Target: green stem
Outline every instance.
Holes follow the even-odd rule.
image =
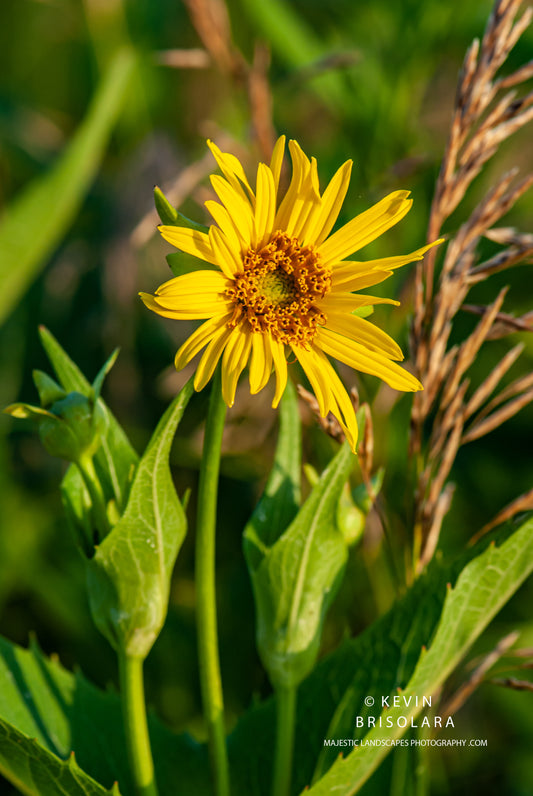
[[[120,653],[119,658],[119,672],[124,726],[131,770],[137,796],[159,796],[154,776],[154,769],[148,731],[144,696],[143,673],[143,659]]]
[[[221,445],[226,409],[222,396],[220,368],[217,368],[210,398],[200,472],[196,536],[196,573],[198,648],[201,688],[205,719],[207,724],[212,771],[216,796],[230,796],[229,771],[225,735],[223,699],[218,652],[215,579],[215,548],[216,514]]]
[[[296,687],[283,687],[276,690],[276,742],[274,772],[272,788],[272,796],[289,796],[292,776],[292,765],[294,742],[295,718],[297,691]]]
[[[77,462],[81,475],[90,495],[95,524],[102,540],[109,532],[111,528],[107,514],[105,497],[98,477],[94,465],[91,455],[83,455]]]

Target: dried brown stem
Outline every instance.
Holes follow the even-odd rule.
[[[519,636],[518,632],[513,632],[500,640],[495,649],[487,655],[465,683],[463,683],[457,691],[439,711],[443,719],[454,714],[464,705],[467,700],[483,681],[487,672],[509,649],[517,640]]]

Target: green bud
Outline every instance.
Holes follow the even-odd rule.
[[[39,424],[39,434],[45,448],[52,455],[73,462],[77,462],[84,456],[92,456],[100,446],[102,436],[105,432],[105,417],[99,405],[80,393],[73,392],[51,405],[51,413],[54,417],[44,417]]]
[[[94,556],[87,562],[87,579],[90,608],[95,624],[115,649],[134,657],[146,657],[158,635],[166,618],[172,569],[186,532],[185,513],[176,493],[169,467],[169,453],[176,428],[193,390],[192,379],[183,389],[162,417],[136,470],[126,509],[109,533],[96,548]]]
[[[355,460],[347,444],[343,445],[319,478],[311,468],[306,468],[306,475],[314,487],[303,505],[298,509],[300,468],[300,434],[298,412],[294,391],[288,388],[281,404],[281,424],[274,464],[264,494],[246,528],[244,535],[244,551],[252,583],[256,609],[257,645],[261,659],[275,688],[291,688],[297,686],[312,670],[318,654],[326,612],[340,584],[347,558],[347,542],[337,526],[336,517],[340,497]]]

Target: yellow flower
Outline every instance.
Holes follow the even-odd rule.
[[[381,235],[405,216],[412,204],[407,191],[395,191],[330,235],[347,192],[352,162],[343,163],[321,195],[315,158],[309,160],[296,141],[289,141],[293,169],[291,182],[283,199],[278,203],[278,186],[285,145],[284,135],[276,143],[270,165],[259,163],[254,193],[238,159],[207,142],[224,176],[211,175],[211,184],[220,201],[206,201],[206,206],[216,223],[207,233],[179,226],[159,226],[163,238],[178,248],[213,265],[215,269],[190,272],[164,283],[154,295],[140,293],[146,306],[160,315],[175,319],[207,319],[178,350],[175,362],[178,371],[205,347],[196,371],[194,385],[199,391],[208,383],[222,355],[222,389],[225,402],[232,407],[238,380],[248,362],[251,394],[264,389],[274,369],[277,380],[273,406],[277,406],[287,384],[287,346],[291,349],[305,372],[316,395],[322,417],[331,411],[340,423],[354,451],[357,439],[357,424],[353,405],[328,355],[364,373],[374,374],[396,389],[406,391],[423,389],[419,381],[395,362],[404,358],[396,342],[378,327],[354,313],[360,307],[398,301],[355,293],[385,280],[396,267],[421,259],[432,243],[409,254],[362,262],[344,259]]]

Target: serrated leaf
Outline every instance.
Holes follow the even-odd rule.
[[[106,497],[115,499],[119,512],[125,507],[133,473],[138,463],[138,456],[132,447],[123,430],[103,400],[99,397],[98,404],[104,414],[106,426],[106,432],[101,445],[94,457],[96,470],[103,486]],[[67,392],[75,391],[89,397],[94,389],[78,367],[46,328],[42,327],[39,330],[41,341],[60,383]],[[73,468],[68,468],[69,479],[63,481],[62,489],[65,501],[69,500],[69,485],[76,486],[72,491],[72,500],[76,500],[77,495],[83,494],[84,488],[80,474]],[[71,508],[74,514],[79,513],[80,505],[78,503]]]
[[[34,642],[28,651],[0,637],[0,772],[24,792],[42,796],[61,796],[86,793],[92,796],[103,796],[117,779],[123,796],[133,796],[134,791],[126,749],[120,700],[116,692],[99,690],[85,679],[81,673],[71,674],[58,662],[47,658]],[[187,736],[174,734],[150,715],[149,722],[157,779],[161,792],[183,796],[210,794],[206,749]],[[43,790],[43,784],[53,775],[64,790]],[[67,763],[73,750],[84,775]],[[80,783],[90,789],[79,791]],[[119,790],[113,790],[113,796],[119,796]],[[93,781],[100,784],[94,789]]]
[[[129,87],[135,64],[133,53],[123,49],[113,60],[96,93],[85,118],[69,145],[51,172],[31,183],[7,209],[0,225],[0,279],[2,286],[0,297],[0,322],[11,311],[51,252],[61,239],[77,212],[83,198],[100,165],[106,145]]]
[[[171,576],[175,561],[186,532],[186,517],[175,490],[169,466],[169,453],[176,429],[194,389],[191,379],[163,415],[137,468],[124,514],[98,547],[94,556],[87,564],[88,589],[92,614],[97,626],[115,648],[132,656],[146,657],[161,629],[166,617]]]
[[[104,796],[120,796],[120,791],[115,787],[111,790],[106,789],[88,775],[78,766],[74,757],[62,760],[39,745],[37,741],[24,735],[16,729],[0,719],[0,772],[14,784],[21,792],[30,796]]]
[[[269,547],[248,559],[256,606],[257,639],[260,655],[274,685],[284,687],[298,685],[313,667],[318,652],[324,616],[334,594],[347,557],[346,543],[335,523],[336,511],[341,492],[353,464],[353,456],[345,443],[321,477],[288,529]]]
[[[306,792],[313,796],[328,796],[333,792],[342,796],[355,794],[376,768],[389,751],[391,747],[370,744],[401,737],[412,719],[416,718],[424,708],[422,696],[431,696],[443,683],[490,621],[533,570],[533,520],[531,519],[498,548],[493,543],[462,570],[454,587],[448,589],[438,627],[428,649],[421,651],[417,665],[405,688],[399,693],[401,704],[397,706],[391,705],[383,715],[382,727],[376,726],[363,737],[369,744],[360,747],[343,759],[338,758],[324,776]],[[353,699],[348,699],[352,704],[348,712],[347,704],[339,706],[342,714],[335,717],[335,736],[341,726],[346,727],[349,712],[353,724]],[[403,726],[404,722],[396,723],[400,716],[406,717],[407,724]]]

